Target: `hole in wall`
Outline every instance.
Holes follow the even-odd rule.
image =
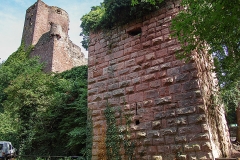
[[[127,32],[129,35],[133,36],[138,35],[142,33],[142,31],[141,27],[137,27],[139,28],[135,28]]]
[[[61,14],[63,12],[59,9],[57,9],[56,12],[57,14]]]
[[[140,124],[140,121],[139,120],[135,120],[135,124],[138,125]]]

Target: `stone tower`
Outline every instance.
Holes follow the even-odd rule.
[[[134,151],[135,159],[142,160],[192,160],[211,159],[230,156],[231,152],[230,140],[223,106],[214,102],[214,99],[217,88],[216,78],[212,72],[212,61],[208,54],[203,52],[202,56],[192,52],[191,62],[186,63],[176,58],[174,54],[182,48],[177,40],[170,37],[170,27],[172,18],[178,13],[181,7],[180,0],[165,0],[165,5],[157,11],[139,20],[134,21],[124,26],[117,27],[107,32],[91,33],[90,38],[88,65],[88,106],[91,111],[93,124],[93,133],[92,160],[97,160],[102,158],[106,153],[104,143],[107,135],[106,132],[107,127],[106,120],[104,113],[107,103],[112,107],[116,108],[116,126],[121,126],[121,118],[118,112],[119,108],[122,110],[122,114],[131,114],[132,122],[130,127],[131,137],[136,146]],[[122,155],[125,152],[121,150]]]
[[[25,43],[26,47],[33,45],[35,46],[33,50],[29,56],[39,56],[41,61],[41,62],[45,63],[45,72],[60,72],[71,69],[76,66],[84,65],[88,64],[86,60],[83,53],[81,51],[80,47],[74,44],[70,40],[68,35],[69,25],[69,20],[68,13],[62,9],[54,6],[49,6],[42,1],[38,0],[35,4],[28,8],[26,12],[25,22],[23,31],[22,40]]]

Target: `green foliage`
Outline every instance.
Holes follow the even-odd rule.
[[[182,3],[185,9],[176,16],[173,20],[172,24],[173,36],[177,37],[182,46],[182,51],[177,55],[181,58],[188,59],[192,51],[196,50],[200,55],[202,52],[202,50],[208,49],[209,54],[214,55],[214,61],[215,69],[221,89],[222,100],[226,104],[227,108],[228,115],[228,119],[231,123],[236,120],[235,115],[235,110],[238,105],[239,101],[239,97],[240,65],[239,61],[240,61],[240,14],[240,0],[232,0],[230,4],[229,1],[225,1],[221,0],[217,1],[213,0],[200,0],[196,1],[188,0],[183,0]]]
[[[106,138],[106,142],[107,155],[107,159],[117,160],[121,160],[121,156],[119,152],[120,152],[120,146],[121,142],[120,135],[117,125],[116,127],[115,111],[108,103],[104,112],[104,114],[106,119],[107,125]]]
[[[21,45],[18,50],[11,55],[7,61],[0,65],[0,103],[2,107],[2,113],[0,113],[2,118],[0,129],[1,139],[13,142],[14,146],[18,148],[20,154],[51,155],[80,155],[85,154],[86,138],[87,102],[87,66],[76,67],[69,71],[54,75],[42,72],[43,65],[39,63],[37,58],[29,59],[28,55],[31,49],[25,51],[24,45]]]
[[[239,44],[240,36],[240,27],[239,29],[240,21],[239,19],[240,15],[240,7],[239,9],[240,1],[238,0],[234,0],[229,3],[228,1],[202,0],[195,1],[189,0],[183,0],[181,5],[185,6],[185,10],[179,13],[175,19],[174,17],[172,24],[172,30],[176,31],[174,32],[173,36],[177,37],[182,45],[183,52],[179,54],[181,58],[185,58],[189,56],[193,50],[198,50],[199,52],[204,49],[206,49],[206,43],[209,50],[209,54],[214,54],[218,62],[215,63],[215,65],[221,85],[224,81],[225,85],[226,85],[239,80],[240,75],[239,71],[240,67],[239,59],[240,61],[240,42]]]
[[[107,128],[105,144],[106,144],[107,154],[108,159],[119,160],[121,159],[120,150],[120,149],[123,145],[125,152],[125,158],[129,160],[133,159],[134,150],[135,148],[135,144],[131,139],[130,125],[132,121],[131,119],[132,115],[130,114],[123,114],[121,108],[111,107],[107,102],[106,107],[104,113],[107,123]],[[122,126],[116,126],[116,122],[115,113],[118,111],[120,115],[121,125]],[[123,124],[123,117],[127,124]]]
[[[0,70],[0,110],[4,111],[3,110],[2,102],[6,99],[6,93],[5,95],[4,90],[9,84],[10,86],[11,81],[13,80],[19,75],[26,72],[32,68],[36,68],[39,70],[43,69],[42,68],[42,64],[39,63],[37,58],[36,58],[29,60],[28,61],[28,57],[31,49],[30,47],[26,52],[24,48],[25,48],[24,44],[21,44],[21,45],[16,52],[15,52],[1,65]]]
[[[91,160],[92,158],[92,153],[93,137],[93,124],[91,115],[92,115],[90,108],[88,111],[87,123],[86,130],[86,150],[84,151],[86,159],[87,160]]]
[[[160,7],[163,0],[153,1],[154,0],[140,1],[142,2],[135,1],[127,0],[120,0],[122,1],[114,0],[104,0],[104,1],[100,6],[92,7],[91,11],[87,14],[82,17],[81,20],[82,21],[81,26],[83,30],[82,31],[80,35],[82,35],[83,39],[82,44],[85,49],[87,49],[89,41],[89,32],[91,31],[93,32],[101,29],[102,30],[109,29],[118,25],[123,25],[128,23],[132,20],[134,20],[142,17],[148,14],[153,11],[157,10]],[[150,2],[151,3],[146,3],[146,2]]]
[[[140,3],[144,3],[142,2],[146,3],[149,3],[153,5],[156,5],[156,3],[160,3],[164,0],[131,0],[131,3],[133,6],[139,4]]]

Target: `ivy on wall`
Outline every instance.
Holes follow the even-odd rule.
[[[111,107],[107,102],[106,107],[104,113],[106,120],[107,124],[106,137],[105,142],[107,155],[107,159],[117,160],[121,160],[121,155],[120,150],[123,146],[125,152],[124,153],[125,159],[132,160],[134,156],[133,157],[135,147],[135,143],[131,139],[131,132],[130,125],[132,121],[131,119],[132,115],[128,114],[123,114],[121,108]],[[116,124],[116,119],[115,115],[118,111],[119,112],[121,124],[120,123],[121,127]],[[123,124],[123,121],[126,121],[126,124]]]

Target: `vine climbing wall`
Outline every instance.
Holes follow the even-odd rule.
[[[125,114],[131,115],[131,122],[130,126],[131,140],[135,143],[134,154],[135,159],[158,160],[189,159],[210,159],[230,156],[230,142],[223,107],[216,99],[217,87],[217,83],[214,75],[211,71],[212,67],[212,61],[208,54],[203,52],[201,57],[198,53],[193,53],[190,61],[186,63],[176,58],[175,53],[182,49],[177,40],[170,37],[170,29],[171,21],[181,8],[180,1],[174,0],[167,0],[165,5],[156,12],[146,16],[143,19],[134,21],[127,25],[114,28],[112,30],[93,33],[90,36],[89,57],[88,62],[89,66],[88,75],[88,106],[92,113],[93,127],[93,134],[92,159],[95,160],[101,159],[106,151],[104,151],[104,141],[107,137],[106,132],[107,127],[106,120],[104,113],[107,104],[113,108],[118,108]],[[116,111],[116,125],[121,127],[120,121],[121,117]],[[124,156],[124,151],[119,152]]]

